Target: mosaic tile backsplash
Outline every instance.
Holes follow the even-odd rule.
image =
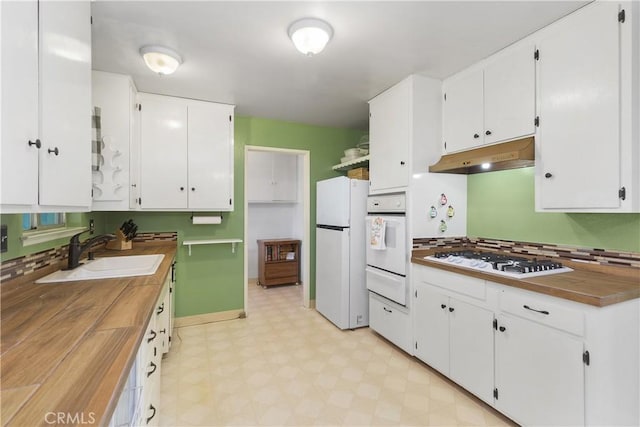
[[[68,244],[60,247],[46,250],[6,261],[1,264],[0,271],[0,281],[3,282],[30,274],[40,269],[65,260],[68,258]],[[161,233],[139,233],[133,241],[136,242],[162,241],[177,241],[177,232],[163,232]]]
[[[413,249],[423,249],[465,247],[480,249],[497,250],[518,254],[552,257],[570,260],[577,260],[588,263],[594,264],[640,268],[640,253],[607,250],[592,248],[583,248],[564,245],[509,241],[493,239],[458,237],[451,238],[419,238],[413,239]]]

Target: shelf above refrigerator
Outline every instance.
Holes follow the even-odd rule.
[[[336,171],[347,171],[354,168],[364,166],[368,166],[370,157],[370,154],[365,156],[361,157],[333,166],[332,169]]]

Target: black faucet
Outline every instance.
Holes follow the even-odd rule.
[[[80,265],[80,257],[86,250],[98,243],[106,242],[115,238],[115,236],[111,234],[105,234],[90,238],[81,243],[80,242],[80,236],[88,231],[92,235],[95,229],[91,226],[90,229],[76,234],[71,237],[69,245],[67,270],[74,269]]]

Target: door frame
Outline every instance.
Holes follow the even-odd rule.
[[[248,171],[247,167],[249,151],[276,152],[301,156],[302,160],[302,183],[303,225],[303,238],[301,248],[301,262],[304,267],[302,273],[303,301],[302,303],[305,308],[310,308],[310,238],[311,234],[310,223],[310,151],[293,149],[259,146],[249,145],[245,145],[244,150],[244,234],[245,238],[244,251],[244,314],[249,315],[248,288],[248,245],[246,241],[248,234],[248,219],[249,215],[248,210]]]

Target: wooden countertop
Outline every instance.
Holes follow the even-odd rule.
[[[561,260],[562,263],[574,269],[574,271],[564,273],[520,279],[440,263],[424,259],[425,256],[431,255],[438,251],[432,249],[414,250],[410,262],[491,281],[497,283],[549,295],[599,307],[605,306],[633,299],[640,298],[640,270],[621,267],[605,267],[593,266],[589,267]]]
[[[97,250],[96,256],[164,254],[164,258],[155,275],[47,284],[34,284],[35,280],[58,269],[58,265],[50,267],[44,271],[2,284],[0,317],[2,322],[0,334],[0,398],[2,426],[15,426],[56,425],[58,413],[69,414],[64,425],[108,425],[134,360],[155,305],[176,253],[176,242],[135,243],[133,250],[121,251]]]

